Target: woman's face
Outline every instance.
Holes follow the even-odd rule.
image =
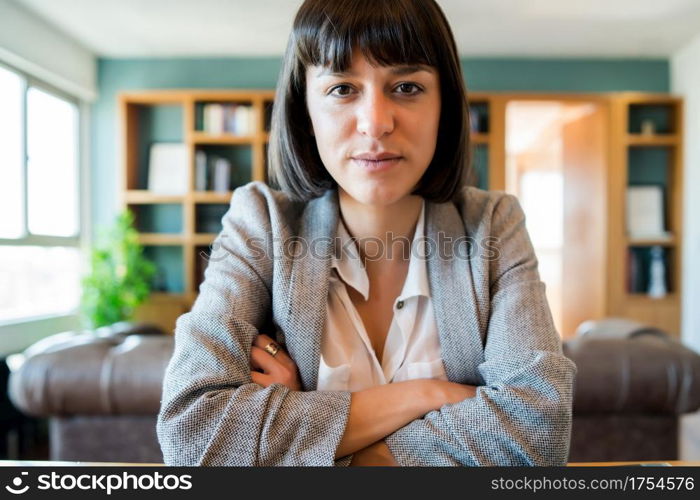
[[[441,107],[439,80],[436,69],[428,66],[372,66],[357,49],[347,73],[335,74],[328,68],[317,66],[308,67],[306,73],[306,91],[307,105],[318,150],[325,166],[340,188],[360,203],[385,206],[396,202],[412,192],[431,162],[435,151]]]

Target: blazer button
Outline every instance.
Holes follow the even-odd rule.
[[[401,301],[398,301],[396,305],[397,309],[402,309],[404,305],[404,301],[400,300]]]

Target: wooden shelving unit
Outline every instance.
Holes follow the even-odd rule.
[[[589,192],[594,182],[596,194],[591,202],[605,204],[605,211],[595,223],[596,240],[604,243],[598,250],[590,249],[585,260],[580,263],[583,274],[597,275],[593,289],[576,278],[577,286],[586,288],[581,294],[599,296],[599,317],[611,316],[624,317],[660,327],[672,335],[680,336],[682,239],[683,99],[663,94],[652,94],[617,92],[601,94],[553,94],[475,93],[469,95],[470,106],[477,109],[481,125],[476,133],[472,133],[473,163],[476,174],[473,184],[485,189],[506,190],[506,108],[509,102],[527,100],[535,101],[588,102],[596,103],[605,110],[606,138],[606,166],[602,175],[592,173],[584,182]],[[655,151],[665,151],[667,162],[653,156],[645,167],[651,175],[658,175],[665,186],[665,207],[668,238],[644,239],[629,237],[626,228],[626,193],[628,185],[638,183],[629,175],[638,156]],[[658,245],[664,249],[669,290],[663,298],[652,298],[645,293],[629,291],[628,261],[630,249],[648,249]],[[656,133],[642,133],[640,124],[645,118],[655,122]]]
[[[503,132],[498,126],[497,122],[494,128],[493,119],[497,117],[498,113],[492,95],[484,93],[469,93],[468,98],[472,115],[471,120],[472,167],[471,175],[466,179],[469,184],[477,186],[482,189],[504,189],[504,179],[500,177],[499,162],[499,153],[498,142]]]
[[[155,284],[156,288],[148,302],[139,309],[136,318],[155,323],[172,332],[177,317],[188,311],[196,297],[206,263],[199,253],[208,251],[220,228],[220,219],[230,203],[236,186],[232,185],[229,192],[195,191],[195,155],[198,150],[212,151],[214,155],[230,155],[234,168],[233,182],[240,185],[253,180],[266,181],[266,150],[269,137],[269,110],[275,93],[271,90],[203,91],[199,90],[166,90],[122,93],[119,97],[121,133],[122,171],[121,205],[135,212],[137,228],[141,231],[139,240],[159,268],[159,278]],[[147,189],[148,162],[146,152],[152,142],[177,142],[185,144],[188,152],[189,177],[188,190],[181,195],[154,194]],[[252,106],[255,127],[252,133],[241,136],[228,133],[212,134],[200,129],[197,118],[198,108],[206,103],[239,104]]]
[[[626,317],[657,326],[680,337],[682,275],[681,270],[682,260],[681,255],[682,241],[683,99],[667,95],[626,93],[614,96],[611,121],[615,132],[611,137],[614,168],[610,171],[609,197],[610,201],[608,265],[611,273],[608,282],[609,311],[611,315]],[[628,233],[626,225],[626,190],[629,185],[658,184],[663,187],[664,195],[665,229],[670,234],[668,238],[648,239],[633,238]],[[660,298],[652,298],[644,291],[649,279],[644,268],[641,278],[631,282],[630,259],[639,261],[656,245],[663,249],[668,294]],[[650,121],[654,126],[654,132],[643,134],[640,126],[643,121]],[[643,258],[637,267],[648,268],[648,261]]]
[[[591,202],[606,206],[595,217],[597,248],[596,258],[587,257],[591,272],[597,275],[594,288],[584,292],[599,297],[601,315],[626,317],[658,326],[676,335],[680,327],[682,179],[682,100],[667,95],[620,93],[579,95],[571,94],[517,94],[480,92],[469,94],[469,101],[477,123],[473,124],[472,137],[474,175],[469,182],[484,189],[506,190],[506,108],[509,101],[523,99],[597,102],[603,108],[608,132],[605,141],[605,168],[588,187],[597,193]],[[169,276],[138,314],[139,319],[153,321],[172,331],[176,318],[189,309],[196,298],[206,263],[205,255],[220,229],[220,218],[229,204],[235,188],[223,193],[195,190],[195,154],[199,149],[225,154],[230,153],[240,169],[239,184],[252,180],[266,181],[266,154],[269,137],[269,118],[274,95],[273,90],[238,90],[234,91],[168,90],[124,93],[119,98],[123,158],[122,205],[135,211],[141,233],[140,240],[154,260],[165,263]],[[666,150],[668,163],[658,167],[666,173],[666,208],[669,239],[633,239],[625,231],[625,197],[630,178],[630,152]],[[188,151],[189,189],[181,195],[156,195],[146,189],[147,167],[143,151],[155,140],[185,143]],[[669,292],[664,298],[654,299],[627,289],[627,259],[630,248],[649,248],[660,245],[667,254],[669,274]],[[228,133],[214,135],[197,128],[197,109],[204,103],[240,103],[252,106],[256,125],[254,133],[241,136]],[[656,134],[642,134],[638,127],[639,117],[645,117],[650,108],[652,117],[661,115]]]

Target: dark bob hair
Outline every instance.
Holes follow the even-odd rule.
[[[425,64],[436,68],[439,75],[441,98],[441,112],[435,153],[429,166],[413,193],[436,202],[451,201],[461,188],[470,168],[471,156],[467,95],[454,38],[443,12],[434,0],[306,0],[297,12],[287,47],[274,102],[268,158],[270,180],[295,201],[309,201],[337,185],[322,163],[311,128],[306,102],[306,67],[311,66],[329,67],[335,72],[345,72],[351,65],[353,47],[357,47],[369,61],[377,65]]]

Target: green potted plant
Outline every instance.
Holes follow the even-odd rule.
[[[155,265],[144,257],[142,248],[138,241],[138,232],[133,228],[134,216],[127,210],[118,215],[114,224],[101,233],[97,243],[91,251],[91,272],[82,279],[83,292],[81,303],[81,309],[84,321],[90,329],[130,320],[133,316],[135,309],[147,299],[151,290],[151,280],[156,271]]]

